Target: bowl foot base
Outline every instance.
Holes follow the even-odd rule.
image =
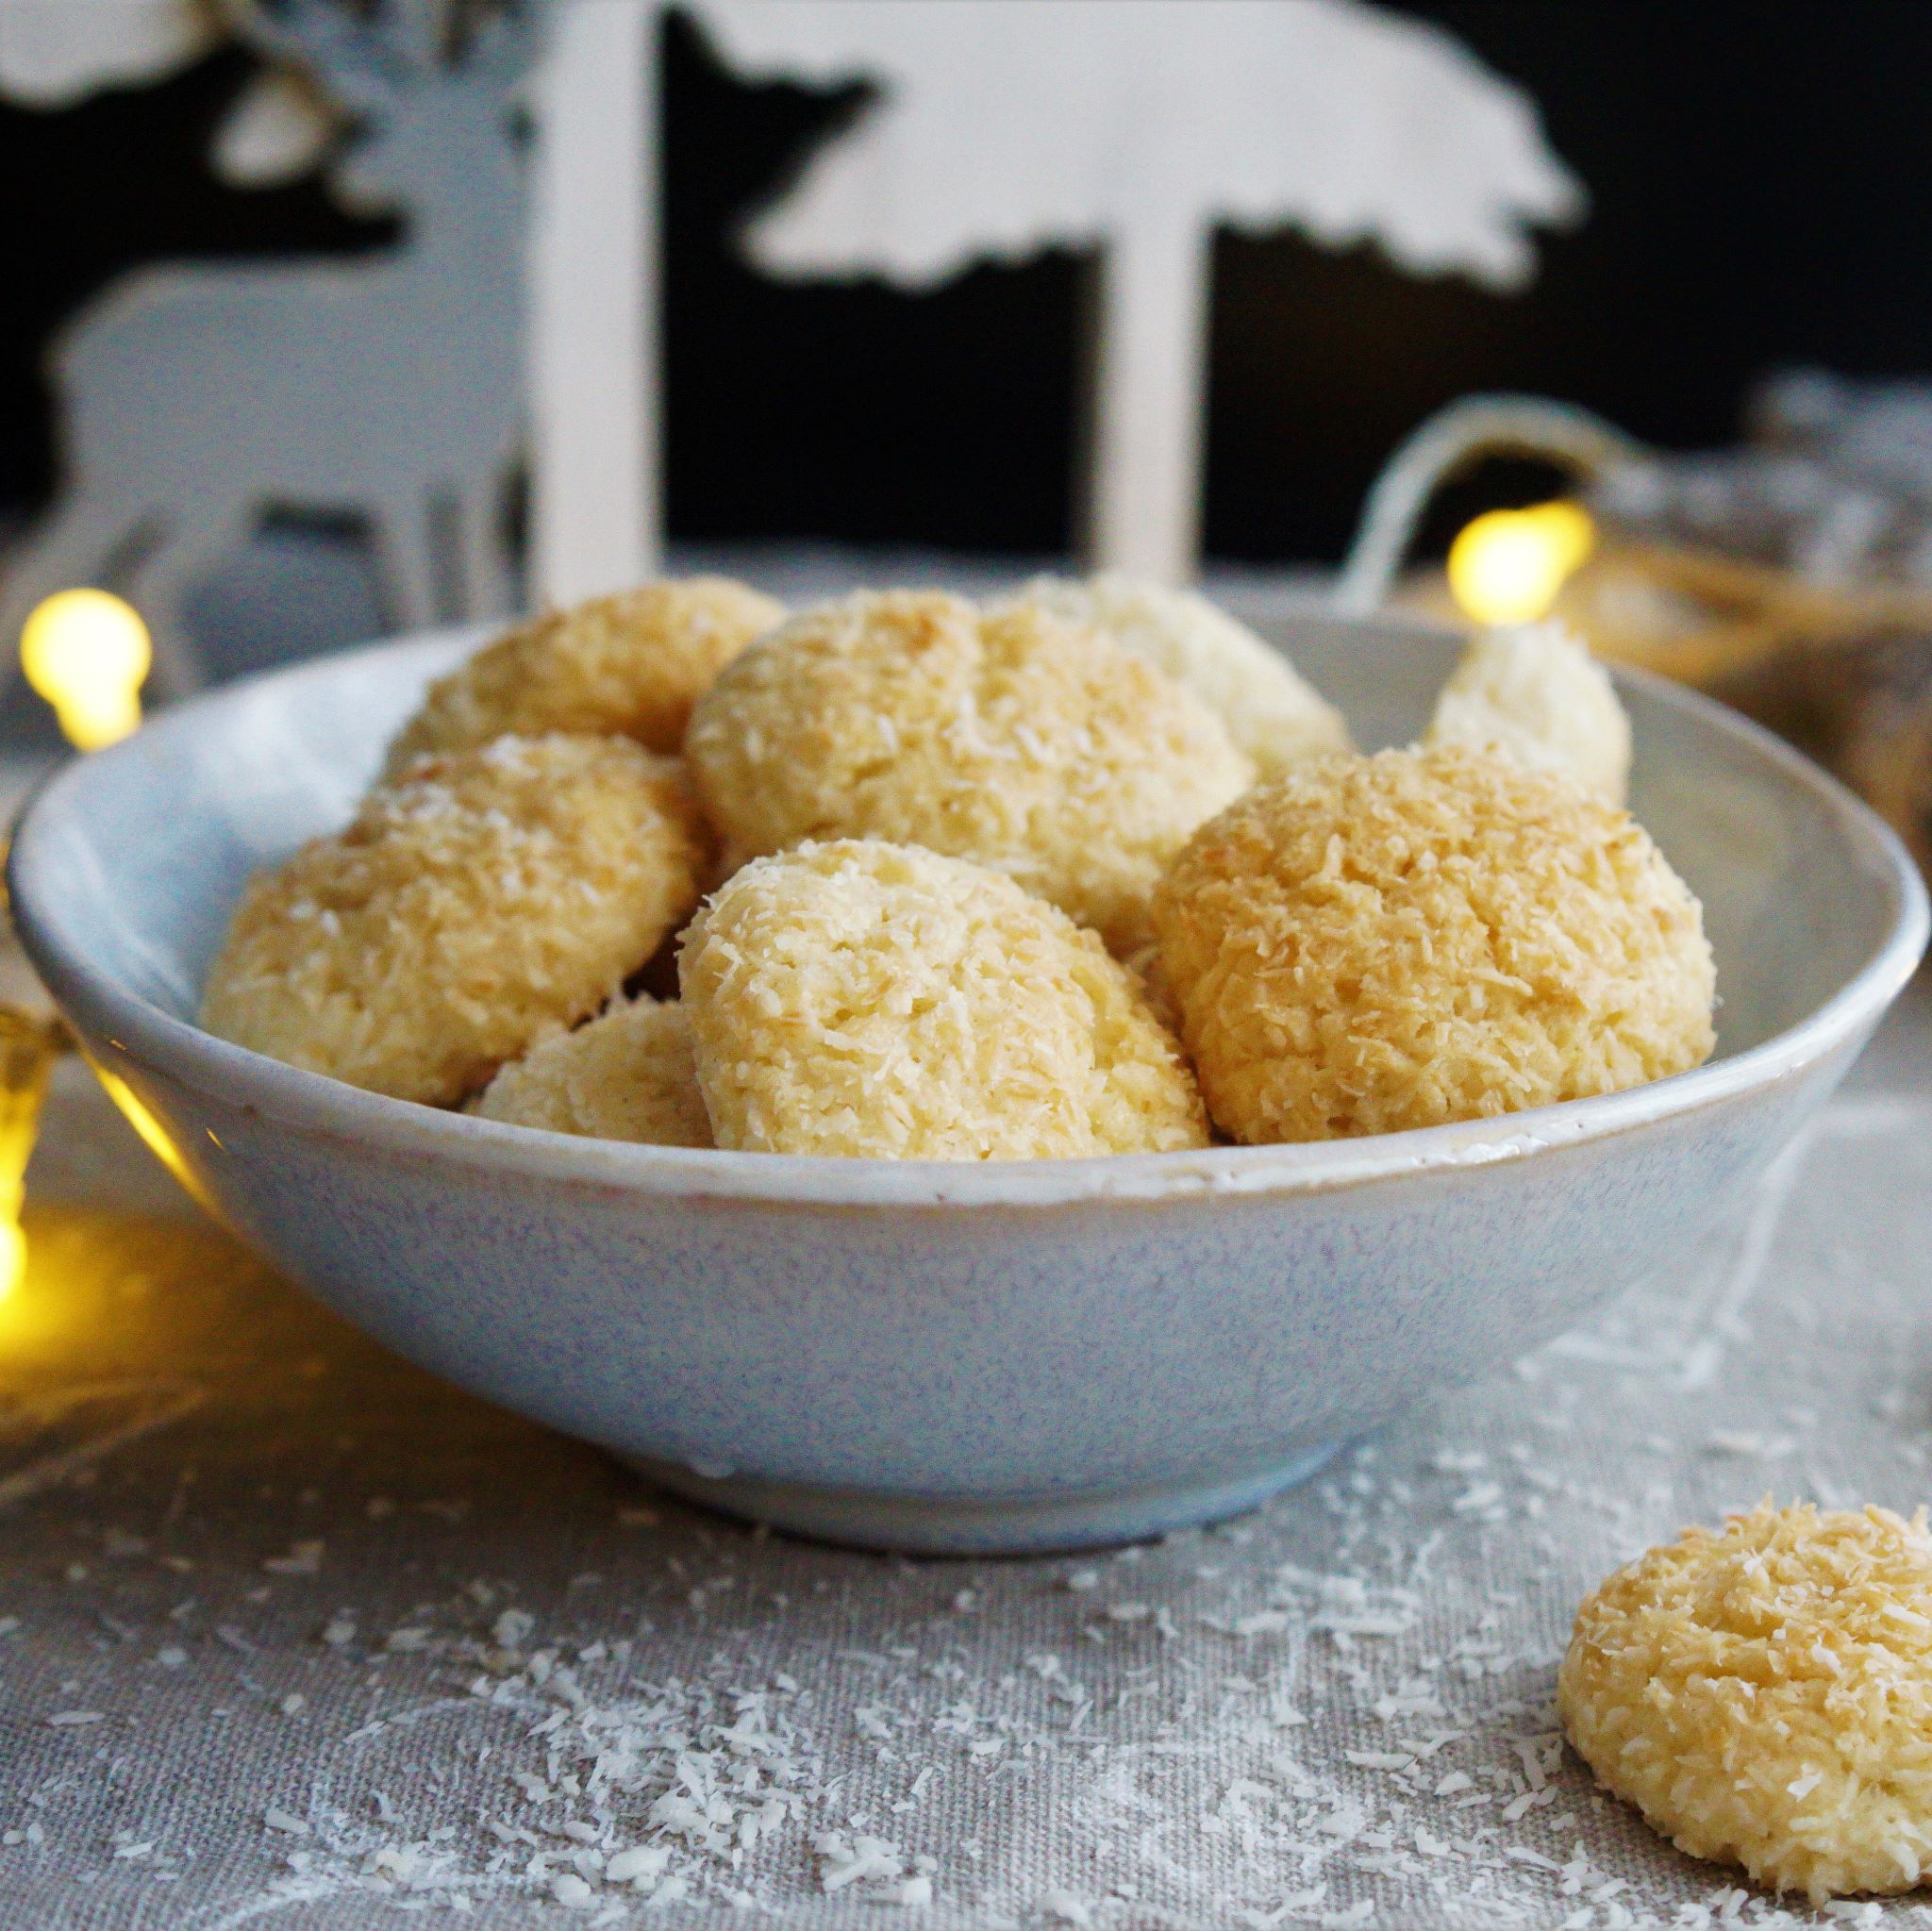
[[[881,1494],[696,1473],[689,1466],[632,1457],[620,1457],[656,1486],[705,1507],[813,1539],[860,1548],[924,1555],[974,1556],[1045,1554],[1130,1542],[1239,1514],[1314,1473],[1342,1445],[1337,1441],[1262,1472],[1197,1487],[1153,1487],[1060,1497],[979,1501]]]

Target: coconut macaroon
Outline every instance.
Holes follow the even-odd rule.
[[[1566,772],[1605,803],[1620,807],[1625,799],[1632,752],[1631,729],[1607,673],[1561,622],[1478,630],[1441,691],[1422,745],[1426,749],[1463,748],[1496,751],[1532,768]]]
[[[1823,1512],[1807,1504],[1778,1509],[1765,1503],[1715,1534],[1696,1526],[1614,1574],[1583,1604],[1559,1677],[1558,1706],[1566,1735],[1605,1789],[1637,1806],[1648,1822],[1690,1855],[1741,1866],[1756,1881],[1820,1902],[1847,1892],[1903,1892],[1932,1873],[1932,1545],[1923,1510],[1909,1522],[1885,1509]]]
[[[1000,874],[959,859],[877,841],[838,841],[754,861],[732,877],[692,922],[680,953],[681,980],[702,1089],[719,1146],[795,1154],[943,1159],[1077,1157],[1201,1147],[1208,1138],[1199,1092],[1174,1039],[1154,1015],[1135,976],[1108,954],[1098,938]]]
[[[678,762],[654,757],[624,738],[502,737],[483,749],[420,760],[402,780],[374,790],[344,831],[314,841],[247,886],[204,988],[202,1021],[209,1031],[242,1045],[384,1094],[438,1105],[457,1103],[543,1034],[596,1012],[694,904],[704,855],[699,824]]]
[[[522,1057],[504,1067],[470,1108],[475,1114],[500,1122],[605,1140],[702,1148],[713,1144],[708,1119],[697,1081],[688,1025],[680,1005],[641,997],[619,1002],[579,1028],[541,1040]]]
[[[1163,866],[1197,825],[1247,788],[1255,770],[1206,704],[1096,630],[1029,606],[987,612],[944,593],[862,593],[800,615],[736,658],[696,707],[685,747],[706,808],[740,858],[780,851],[808,839],[874,836],[974,860],[1000,871],[1102,934],[1121,953],[1145,941],[1147,901]]]
[[[1283,654],[1197,592],[1174,590],[1111,573],[1082,581],[1041,576],[1027,583],[1010,604],[1033,604],[1058,617],[1099,628],[1135,656],[1153,664],[1197,695],[1221,718],[1231,739],[1265,776],[1308,757],[1352,748],[1346,721],[1297,674]]]
[[[394,776],[423,753],[473,748],[503,734],[537,735],[557,732],[622,735],[666,755],[679,750],[692,707],[724,665],[754,639],[784,620],[784,606],[741,584],[719,576],[658,581],[538,617],[493,641],[433,685],[391,748],[387,770]]]
[[[1154,906],[1161,970],[1215,1122],[1245,1142],[1307,1140],[1404,1130],[1606,1092],[1687,1070],[1711,1052],[1714,969],[1697,902],[1639,825],[1561,778],[1486,754],[1395,752],[1317,760],[1256,790],[1200,831],[1172,867]]]

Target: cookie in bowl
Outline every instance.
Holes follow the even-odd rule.
[[[686,748],[705,808],[739,859],[777,852],[806,840],[874,837],[990,865],[1099,932],[1122,954],[1145,941],[1148,901],[1161,870],[1191,833],[1253,782],[1255,766],[1200,698],[1096,629],[1031,606],[988,610],[941,592],[859,593],[796,617],[733,660],[695,708]]]
[[[459,1102],[541,1037],[597,1011],[695,904],[706,846],[680,765],[619,738],[510,736],[475,750],[418,759],[401,778],[373,790],[344,830],[316,839],[247,884],[206,979],[200,1019],[218,1037],[370,1090],[441,1107]]]
[[[678,1003],[642,996],[619,1001],[575,1030],[546,1037],[499,1072],[468,1109],[480,1118],[589,1138],[641,1144],[703,1147],[713,1145],[708,1114],[698,1084],[686,1015]]]
[[[1036,577],[1009,601],[1012,607],[1035,607],[1060,618],[1100,629],[1131,654],[1152,664],[1191,691],[1220,716],[1233,741],[1265,776],[1310,757],[1353,748],[1347,723],[1294,669],[1285,655],[1201,594],[1108,572],[1087,579]]]
[[[1441,693],[1422,744],[1425,750],[1467,749],[1497,751],[1535,769],[1567,772],[1602,802],[1617,807],[1625,803],[1632,753],[1631,727],[1607,674],[1581,642],[1559,622],[1488,628],[1474,636]]]
[[[624,735],[662,755],[679,751],[692,707],[726,662],[786,615],[777,601],[727,578],[659,580],[535,617],[486,645],[432,684],[390,747],[385,769],[394,776],[424,753],[470,749],[507,734],[584,733]]]
[[[720,1145],[765,1152],[904,1158],[984,1160],[1169,1151],[1206,1145],[1206,1119],[1191,1073],[1132,972],[1109,957],[1098,938],[997,872],[916,848],[866,839],[807,845],[745,866],[709,902],[686,934],[679,970],[702,1088]]]
[[[1561,777],[1491,753],[1392,751],[1311,762],[1257,789],[1198,832],[1169,872],[1155,904],[1160,973],[1217,1125],[1251,1144],[1401,1132],[1615,1091],[1698,1066],[1713,1049],[1714,965],[1698,902],[1640,825]]]

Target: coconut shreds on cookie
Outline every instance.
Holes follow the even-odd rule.
[[[1422,746],[1427,750],[1457,748],[1496,751],[1532,768],[1567,773],[1604,804],[1624,805],[1632,757],[1631,727],[1607,672],[1560,622],[1482,630],[1473,639],[1440,695]]]
[[[1932,1544],[1923,1509],[1909,1521],[1883,1508],[1824,1512],[1807,1503],[1777,1509],[1766,1503],[1714,1532],[1694,1526],[1615,1573],[1583,1603],[1559,1678],[1558,1706],[1566,1736],[1607,1790],[1636,1806],[1651,1824],[1690,1855],[1740,1866],[1755,1881],[1822,1903],[1840,1894],[1910,1890],[1932,1870]]]
[[[679,969],[702,1088],[720,1146],[785,1153],[941,1159],[1023,1158],[1163,1151],[1207,1144],[1201,1097],[1175,1040],[1155,1015],[1135,974],[1108,955],[1097,937],[1001,874],[964,861],[877,840],[808,844],[747,865],[712,897],[685,936]]]
[[[1152,584],[1112,573],[1082,580],[1042,577],[1029,581],[1009,603],[1035,606],[1058,618],[1093,626],[1183,685],[1219,715],[1236,746],[1251,757],[1263,776],[1311,757],[1352,748],[1346,720],[1302,678],[1282,653],[1198,592]]]
[[[680,1004],[642,997],[617,1003],[575,1030],[547,1037],[500,1071],[471,1108],[476,1115],[508,1124],[617,1141],[693,1147],[713,1145],[708,1119],[698,1085],[686,1017]]]
[[[696,707],[686,746],[707,812],[740,859],[779,851],[808,839],[872,837],[919,846],[997,869],[1098,931],[1122,954],[1145,941],[1148,900],[1162,869],[1191,831],[1249,786],[1255,770],[1213,711],[1179,684],[1095,629],[1027,605],[990,613],[948,594],[899,592],[856,595],[800,615],[738,657]]]
[[[663,755],[679,751],[692,707],[725,663],[786,615],[783,605],[725,577],[658,581],[534,618],[487,645],[432,686],[390,749],[387,771],[399,775],[418,755],[473,748],[504,734],[587,733],[626,736]]]
[[[419,759],[403,778],[371,791],[345,830],[315,841],[249,882],[205,985],[202,1022],[211,1033],[289,1062],[390,1096],[445,1106],[462,1100],[541,1037],[596,1012],[679,923],[696,901],[705,841],[681,765],[618,737],[504,737],[478,750]]]
[[[1161,974],[1216,1124],[1245,1142],[1309,1140],[1424,1127],[1617,1090],[1693,1067],[1713,1049],[1714,967],[1696,900],[1639,825],[1562,778],[1491,754],[1394,752],[1315,760],[1256,789],[1197,833],[1169,871],[1154,907]]]

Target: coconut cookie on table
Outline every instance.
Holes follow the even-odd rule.
[[[1146,940],[1148,900],[1163,867],[1192,830],[1251,784],[1255,768],[1213,712],[1193,694],[1095,629],[1030,606],[990,611],[941,593],[859,593],[798,616],[734,659],[696,707],[685,747],[707,812],[738,859],[779,851],[808,839],[874,836],[990,865],[1098,931],[1122,954]]]
[[[1202,1147],[1208,1139],[1200,1095],[1175,1040],[1154,1014],[1135,974],[1109,956],[1098,938],[997,872],[926,851],[872,840],[805,845],[746,865],[705,906],[685,937],[679,966],[701,1087],[720,1146],[784,1153],[936,1159],[1079,1157]]]
[[[658,581],[537,617],[486,646],[435,684],[390,748],[387,769],[393,776],[422,753],[473,748],[505,733],[535,735],[556,732],[622,735],[655,752],[677,752],[693,705],[727,661],[786,616],[783,605],[735,581],[717,576]]]
[[[1605,1789],[1634,1805],[1652,1825],[1690,1855],[1740,1866],[1755,1881],[1822,1903],[1842,1893],[1907,1891],[1932,1873],[1932,1545],[1923,1510],[1909,1522],[1883,1508],[1840,1511],[1764,1506],[1729,1519],[1721,1534],[1694,1526],[1614,1574],[1583,1603],[1559,1676],[1558,1707],[1566,1736]]]
[[[390,1096],[445,1106],[460,1101],[541,1037],[597,1012],[695,904],[706,846],[681,766],[618,737],[501,737],[480,750],[418,759],[404,778],[371,791],[345,830],[312,841],[247,886],[205,985],[201,1021],[211,1033],[289,1062]]]
[[[1160,973],[1216,1124],[1245,1142],[1295,1141],[1400,1131],[1613,1091],[1690,1069],[1713,1050],[1714,966],[1698,903],[1641,827],[1563,778],[1484,753],[1393,751],[1314,761],[1259,787],[1200,830],[1172,866],[1154,906]]]

